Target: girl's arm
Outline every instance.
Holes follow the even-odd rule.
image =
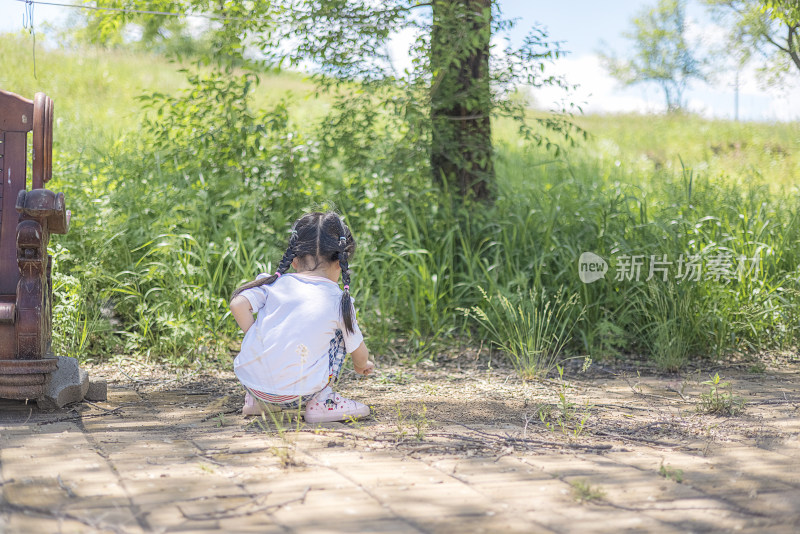
[[[255,320],[253,316],[253,311],[248,299],[241,295],[237,295],[233,299],[230,304],[231,313],[242,331],[246,333],[250,327],[254,324]]]
[[[375,367],[373,362],[369,361],[369,352],[364,342],[362,342],[357,349],[354,350],[351,354],[354,366],[354,369],[357,373],[365,376],[371,374]]]

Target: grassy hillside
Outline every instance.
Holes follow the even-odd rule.
[[[173,93],[187,86],[184,75],[178,70],[182,67],[162,57],[120,50],[85,49],[75,50],[54,50],[43,44],[41,35],[36,52],[36,74],[35,78],[30,36],[24,34],[0,34],[0,48],[4,55],[4,67],[0,75],[0,88],[31,98],[38,91],[44,92],[54,100],[57,125],[55,136],[56,150],[64,152],[96,147],[113,142],[126,133],[134,132],[140,127],[142,112],[138,97],[144,92]],[[296,102],[304,103],[314,88],[302,76],[288,73],[280,76],[264,75],[253,95],[255,106],[264,106],[278,98],[289,96]]]
[[[79,150],[90,139],[92,146],[118,139],[123,132],[134,132],[140,124],[142,112],[137,98],[145,91],[171,93],[186,86],[180,67],[160,57],[115,50],[49,50],[39,44],[36,57],[36,78],[34,78],[30,38],[26,35],[0,34],[0,47],[4,52],[4,68],[0,76],[0,87],[31,98],[36,91],[45,91],[56,103],[56,116],[59,121],[56,138],[57,150]],[[696,170],[715,174],[724,173],[733,180],[760,181],[792,188],[800,170],[800,160],[797,149],[800,144],[800,126],[796,123],[742,123],[707,120],[691,115],[668,117],[630,114],[582,116],[575,121],[592,135],[590,142],[571,151],[573,157],[586,155],[634,166],[639,171],[681,168],[679,158]],[[298,74],[285,73],[280,75],[264,75],[253,95],[254,106],[261,109],[280,98],[289,98],[293,113],[292,118],[299,125],[305,125],[324,114],[329,105],[325,100],[312,98],[313,85]],[[498,137],[511,145],[517,144],[513,125],[501,124]]]
[[[643,169],[680,169],[680,159],[697,171],[713,174],[723,174],[732,180],[769,183],[788,188],[795,187],[800,168],[797,149],[800,144],[800,123],[764,123],[709,120],[690,115],[665,116],[611,115],[581,117],[577,122],[596,136],[597,141],[591,150],[600,156],[640,164]]]
[[[576,119],[591,137],[559,158],[518,138],[514,125],[500,120],[494,126],[497,145],[497,197],[494,205],[464,207],[431,185],[422,157],[388,131],[355,132],[337,148],[316,119],[325,116],[330,103],[311,97],[312,86],[296,74],[264,75],[247,108],[235,113],[178,99],[147,124],[137,98],[144,91],[173,95],[187,85],[177,66],[157,57],[95,50],[37,52],[37,80],[33,79],[29,40],[2,35],[0,44],[11,66],[0,75],[0,87],[28,96],[41,89],[57,104],[55,188],[65,191],[76,218],[70,235],[55,238],[58,350],[83,357],[105,358],[131,354],[185,363],[211,361],[236,344],[237,332],[227,313],[227,299],[236,284],[270,268],[282,253],[287,225],[302,211],[336,206],[346,217],[361,245],[352,265],[354,291],[371,347],[383,354],[404,354],[415,360],[434,356],[443,344],[495,342],[527,375],[539,374],[554,350],[597,358],[621,358],[644,354],[664,369],[677,369],[691,359],[795,346],[800,338],[800,288],[798,284],[800,225],[795,182],[800,170],[798,124],[733,123],[688,116],[589,116]],[[632,256],[670,258],[669,280],[639,278],[614,277]],[[731,263],[724,278],[677,279],[677,263],[691,256],[708,268],[727,258]],[[609,261],[606,280],[583,285],[577,271],[578,257],[589,250]],[[552,324],[570,324],[570,329],[548,330]],[[755,261],[751,269],[740,262],[741,257]]]

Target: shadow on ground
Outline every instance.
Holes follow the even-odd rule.
[[[91,368],[91,375],[110,379],[109,402],[77,404],[47,415],[21,402],[0,401],[0,531],[8,533],[49,532],[526,532],[724,532],[796,532],[800,527],[800,412],[800,364],[793,362],[757,374],[730,369],[720,371],[731,385],[729,400],[745,401],[743,414],[731,416],[698,409],[709,392],[708,373],[645,377],[602,368],[589,377],[578,375],[569,381],[521,382],[511,371],[453,362],[446,365],[386,369],[366,381],[350,374],[342,379],[341,392],[373,405],[375,415],[362,421],[309,426],[294,417],[246,419],[239,414],[243,393],[231,373],[160,375],[153,369],[122,370],[109,366]]]

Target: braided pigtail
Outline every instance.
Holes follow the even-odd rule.
[[[348,263],[347,240],[343,235],[339,239],[339,262],[341,269],[343,285],[343,292],[340,304],[340,311],[345,328],[349,333],[354,333],[353,319],[354,313],[349,290],[350,282],[350,275]]]
[[[297,236],[296,232],[293,231],[292,236],[289,241],[289,245],[280,262],[279,263],[276,273],[266,277],[256,279],[243,285],[235,290],[232,296],[232,299],[242,292],[246,290],[265,285],[269,285],[273,283],[283,274],[288,271],[295,256],[295,252],[294,252]]]

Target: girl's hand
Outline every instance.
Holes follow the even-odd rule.
[[[369,360],[369,353],[363,341],[357,349],[353,351],[351,355],[352,357],[354,369],[356,373],[366,376],[370,375],[373,371],[375,367],[374,363]]]
[[[374,370],[375,366],[373,362],[367,361],[363,367],[359,366],[354,363],[354,368],[355,372],[364,376],[369,376]]]

